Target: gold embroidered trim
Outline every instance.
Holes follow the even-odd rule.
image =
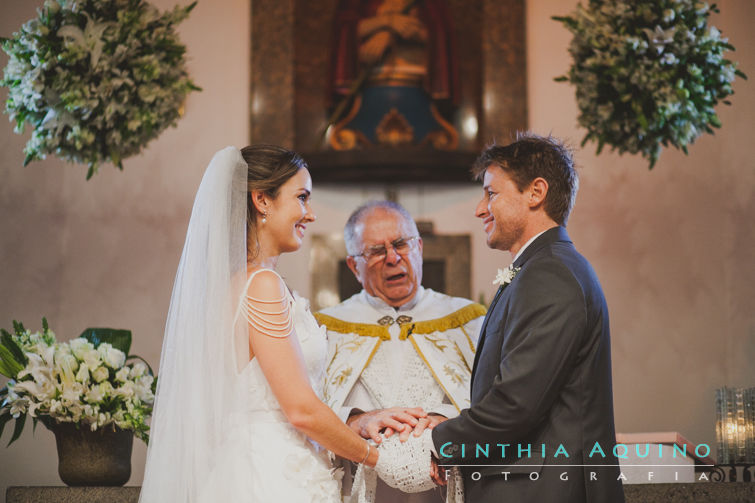
[[[331,377],[331,367],[337,358],[340,346],[336,344],[336,351],[331,359],[326,370],[326,383],[324,391],[325,400],[332,409],[336,404],[332,400],[337,391],[342,388],[344,383],[351,378],[354,367],[350,366],[344,369],[336,376]],[[365,364],[360,367],[356,367],[358,372],[352,384],[353,385],[371,361],[382,343],[382,339],[378,339],[367,358]],[[355,344],[356,348],[351,350],[353,352],[360,348],[368,340],[355,338],[345,343],[346,346]],[[339,406],[343,404],[344,396]]]
[[[339,333],[346,334],[354,333],[363,336],[377,337],[383,340],[390,340],[390,334],[387,327],[376,325],[359,323],[347,322],[322,313],[314,313],[314,317],[320,325],[325,325],[328,329]]]
[[[436,382],[442,389],[446,397],[450,398],[449,399],[457,410],[457,411],[461,411],[461,409],[447,389],[443,384],[441,380],[432,367],[420,349],[419,346],[413,337],[408,337],[420,358],[422,359],[426,366],[432,374]]]
[[[402,324],[399,339],[404,340],[410,335],[415,334],[430,334],[436,332],[441,332],[460,327],[473,320],[481,316],[485,315],[486,311],[482,305],[476,303],[472,303],[444,317],[425,321],[413,322]]]
[[[486,313],[484,306],[476,303],[472,303],[446,316],[431,320],[403,323],[400,331],[399,340],[405,340],[410,334],[430,334],[436,332],[441,332],[460,327]],[[348,334],[353,333],[363,336],[378,337],[382,340],[390,340],[390,334],[387,327],[378,325],[351,322],[347,322],[319,312],[313,314],[320,325],[325,325],[328,329],[339,333]]]
[[[474,344],[472,340],[463,325],[462,327],[461,325],[460,329],[464,334],[465,335],[470,348],[473,353],[477,351]]]

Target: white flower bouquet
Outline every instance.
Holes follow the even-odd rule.
[[[186,18],[196,2],[161,14],[155,7],[143,0],[46,0],[37,17],[27,22],[11,38],[2,40],[2,47],[10,57],[0,84],[10,89],[5,109],[19,134],[27,123],[33,128],[31,138],[26,144],[24,165],[52,153],[65,161],[88,164],[88,180],[103,162],[110,162],[123,170],[122,159],[140,152],[145,145],[168,127],[176,124],[181,106],[190,90],[199,90],[188,77],[184,58],[185,46],[180,43],[175,26]]]
[[[569,17],[552,17],[572,32],[574,36],[569,48],[573,63],[567,75],[556,78],[557,81],[568,81],[575,85],[579,112],[578,123],[587,129],[582,145],[589,140],[598,142],[598,154],[606,144],[621,153],[641,153],[653,167],[663,147],[673,146],[687,152],[687,146],[704,132],[711,133],[722,125],[714,109],[717,103],[733,93],[732,84],[736,75],[746,78],[735,63],[723,57],[725,51],[734,49],[715,27],[707,25],[711,11],[718,12],[715,6],[692,0],[589,0],[586,6],[578,5],[576,11]]]
[[[3,329],[0,338],[0,373],[11,379],[5,388],[0,389],[0,437],[8,421],[15,419],[15,427],[10,443],[19,438],[23,430],[27,415],[33,417],[34,427],[39,420],[48,427],[55,422],[68,422],[88,427],[93,431],[109,425],[134,432],[135,436],[147,442],[149,428],[145,422],[152,410],[156,381],[149,365],[137,356],[127,356],[131,341],[131,331],[106,329],[87,329],[80,337],[67,342],[57,342],[45,319],[42,332],[31,333],[20,323],[14,321],[14,334]],[[127,364],[132,359],[142,360]]]

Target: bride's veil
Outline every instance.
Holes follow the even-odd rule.
[[[196,502],[214,463],[224,430],[224,423],[239,396],[236,389],[239,368],[247,347],[247,327],[243,315],[238,322],[234,317],[246,279],[246,199],[247,165],[238,149],[228,146],[215,154],[206,170],[197,193],[175,282],[166,324],[145,472],[140,503]]]

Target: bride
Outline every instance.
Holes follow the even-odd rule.
[[[340,482],[326,451],[373,468],[379,459],[378,450],[351,430],[319,398],[327,347],[324,331],[316,323],[305,300],[291,293],[275,269],[280,254],[299,250],[306,225],[316,220],[310,206],[311,178],[303,160],[295,153],[276,146],[258,145],[239,150],[230,146],[216,153],[205,172],[196,197],[176,278],[167,320],[141,502],[265,501],[318,502],[340,501]],[[412,413],[421,418],[425,412],[415,409]]]

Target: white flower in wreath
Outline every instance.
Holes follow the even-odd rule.
[[[516,275],[521,269],[521,267],[513,267],[513,263],[507,267],[503,269],[498,269],[496,277],[493,281],[493,285],[499,285],[504,286],[509,284],[513,280]]]

